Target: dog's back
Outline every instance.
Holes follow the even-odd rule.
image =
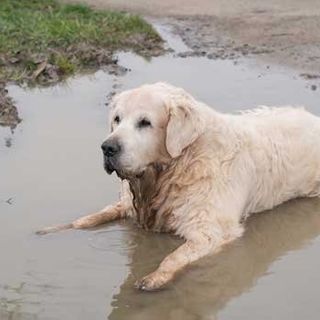
[[[255,190],[256,197],[250,205],[250,211],[255,212],[273,208],[276,205],[293,198],[307,196],[316,196],[320,194],[320,118],[313,115],[302,108],[293,108],[289,107],[277,108],[269,108],[263,107],[244,114],[239,117],[240,121],[245,123],[245,128],[246,136],[249,140],[247,152],[254,164],[255,171],[252,176],[252,186]]]

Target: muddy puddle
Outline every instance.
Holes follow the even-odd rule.
[[[165,290],[151,294],[141,293],[132,288],[135,279],[153,270],[164,256],[179,244],[180,240],[167,235],[151,234],[137,229],[129,223],[116,223],[91,231],[72,231],[40,237],[33,232],[41,227],[71,220],[83,214],[92,212],[115,200],[118,194],[116,177],[104,174],[99,146],[106,135],[107,108],[104,103],[110,93],[139,85],[146,82],[167,81],[183,87],[200,99],[219,110],[229,112],[262,104],[271,105],[303,105],[320,115],[320,90],[310,90],[311,84],[295,75],[292,71],[275,66],[248,65],[243,61],[217,61],[196,57],[178,58],[176,52],[148,61],[129,53],[119,53],[119,63],[132,71],[121,77],[115,77],[101,71],[92,75],[78,76],[60,85],[43,89],[24,89],[14,86],[9,86],[9,92],[16,102],[22,122],[13,132],[0,126],[0,319],[74,320],[101,319],[247,319],[318,319],[320,310],[319,301],[320,289],[320,199],[302,199],[285,204],[269,213],[257,215],[249,220],[245,235],[217,256],[204,259],[185,271]],[[169,35],[170,46],[181,52],[188,50],[174,37]]]

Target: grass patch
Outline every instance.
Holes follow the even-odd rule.
[[[72,4],[62,4],[54,0],[0,0],[0,80],[8,80],[46,83],[55,82],[65,76],[87,67],[99,66],[115,62],[111,54],[116,50],[131,49],[139,53],[150,54],[162,51],[162,42],[160,37],[150,25],[138,16],[124,13],[107,11],[98,11],[84,5]]]

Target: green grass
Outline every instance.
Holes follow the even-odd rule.
[[[152,46],[161,47],[161,39],[152,27],[139,16],[117,12],[92,10],[89,6],[81,5],[62,4],[54,0],[0,0],[0,79],[15,80],[30,78],[39,65],[40,61],[45,60],[59,69],[60,74],[69,74],[89,65],[95,65],[95,61],[101,53],[102,49],[109,53],[121,49],[131,49],[138,52],[151,50]]]

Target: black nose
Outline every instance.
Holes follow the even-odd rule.
[[[118,142],[114,140],[109,140],[111,141],[106,140],[101,146],[103,153],[106,157],[112,157],[116,155],[121,151],[121,147],[119,143]]]

